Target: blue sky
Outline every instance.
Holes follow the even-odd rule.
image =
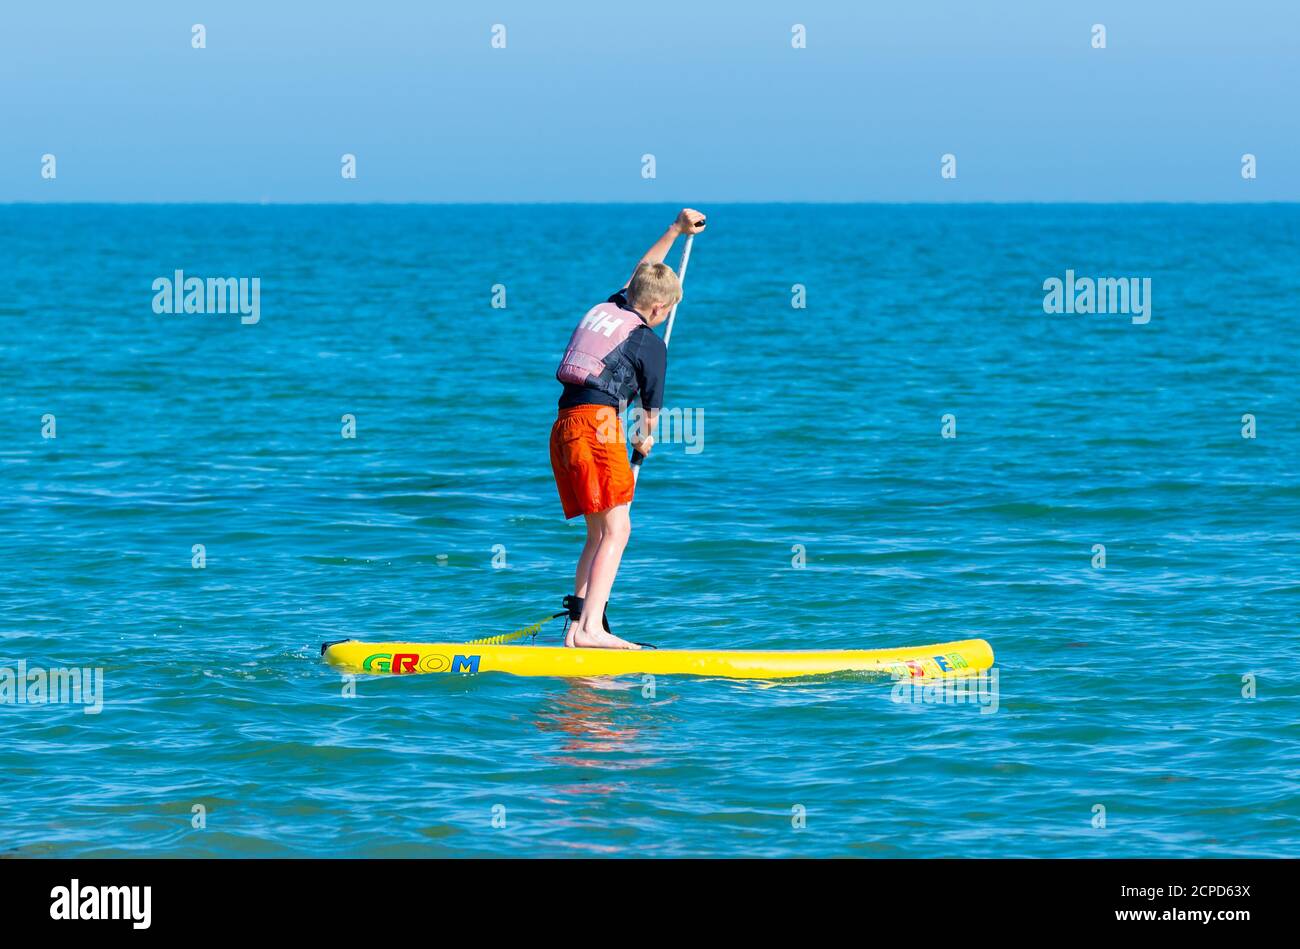
[[[121,3],[5,3],[0,21],[0,201],[669,201],[1256,201],[1300,198],[1300,55],[1300,3],[1290,0],[1237,4],[1190,0],[891,0],[668,2],[647,6],[601,2],[339,2],[135,0]],[[1258,155],[1259,179],[1244,182],[1238,168],[1243,152]],[[358,179],[345,182],[338,173],[342,154],[357,155]],[[58,179],[41,180],[39,163],[46,152],[57,156]],[[939,178],[940,155],[957,155],[957,180]],[[490,28],[505,23],[509,48],[490,49]],[[1106,24],[1108,49],[1090,48],[1093,23]],[[190,48],[190,27],[207,27],[207,49]],[[805,24],[809,47],[791,49],[790,29]],[[641,178],[640,157],[656,155],[657,179]]]

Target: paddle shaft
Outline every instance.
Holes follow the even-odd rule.
[[[694,234],[687,235],[684,246],[679,271],[679,282],[683,288],[693,242]],[[672,307],[667,321],[664,339],[665,349],[669,345],[676,315],[680,300]],[[646,457],[641,452],[634,450],[630,463],[635,481],[639,476],[640,468]]]

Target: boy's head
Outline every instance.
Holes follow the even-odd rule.
[[[639,264],[632,277],[627,292],[628,303],[645,318],[649,326],[656,327],[666,319],[674,305],[680,301],[682,292],[680,280],[671,268],[664,263],[646,263]]]

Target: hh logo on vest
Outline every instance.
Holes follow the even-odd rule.
[[[621,396],[622,381],[606,373],[608,356],[625,342],[632,331],[643,324],[636,314],[606,302],[593,307],[583,318],[572,334],[556,376],[559,381],[568,384],[589,386],[617,397]]]
[[[593,333],[602,332],[606,338],[610,338],[615,330],[625,322],[625,318],[614,316],[608,313],[601,312],[600,308],[595,308],[586,315],[580,324],[580,328],[592,331]]]

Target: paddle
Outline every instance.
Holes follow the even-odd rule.
[[[693,242],[694,234],[689,234],[684,245],[678,276],[680,284],[684,287],[684,283]],[[630,462],[635,483],[639,477],[639,473],[646,456],[635,449]],[[671,309],[667,322],[664,337],[665,348],[669,345],[676,314],[680,300]]]

